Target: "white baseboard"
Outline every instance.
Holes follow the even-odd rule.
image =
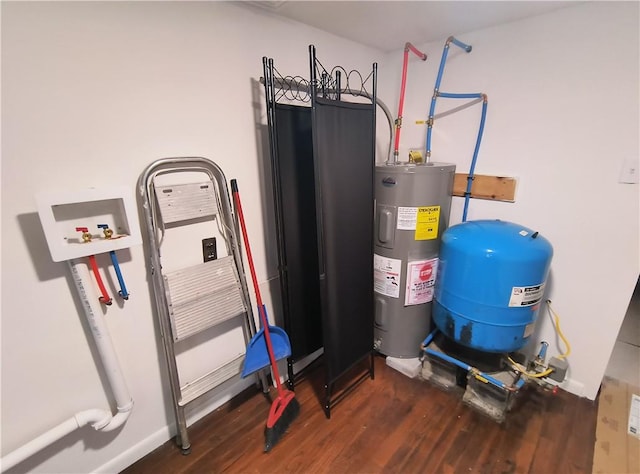
[[[591,396],[585,392],[585,388],[584,384],[575,380],[571,379],[567,379],[559,385],[561,389],[568,392],[580,397],[586,397],[591,400],[595,400],[595,394]]]
[[[172,431],[169,426],[165,426],[150,435],[138,443],[95,470],[96,473],[112,474],[120,472],[160,446],[171,438]]]
[[[175,436],[176,430],[176,424],[172,423],[161,428],[98,468],[93,472],[104,474],[111,474],[120,472],[133,464]],[[246,379],[240,379],[222,391],[208,398],[204,396],[188,406],[186,412],[187,426],[191,426],[196,422],[212,412],[255,383],[255,379],[251,377]]]

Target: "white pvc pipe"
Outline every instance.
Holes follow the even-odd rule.
[[[79,427],[76,418],[72,417],[26,444],[1,458],[1,466],[3,472],[13,467],[55,441],[65,436],[74,431]]]
[[[97,296],[95,296],[93,278],[86,264],[78,264],[73,260],[68,261],[70,271],[82,303],[87,321],[91,329],[96,346],[118,408],[125,410],[133,403],[123,376],[120,367],[109,333],[102,314],[102,308]]]
[[[79,412],[65,421],[0,459],[0,466],[2,473],[30,457],[51,444],[83,426],[90,425],[97,430],[106,432],[113,431],[125,423],[129,416],[133,407],[133,400],[129,393],[101,312],[97,297],[92,289],[88,267],[84,265],[78,265],[75,261],[69,260],[69,267],[97,348],[117,405],[117,413],[114,417],[110,411],[99,409],[92,409]]]

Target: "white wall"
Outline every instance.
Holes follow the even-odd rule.
[[[272,304],[267,280],[276,276],[274,238],[264,215],[266,189],[259,140],[264,104],[261,88],[254,83],[262,74],[262,55],[273,57],[280,73],[308,76],[308,44],[315,44],[323,64],[368,70],[377,58],[376,51],[292,22],[285,21],[233,5],[216,2],[2,2],[2,452],[4,456],[81,409],[110,407],[100,367],[65,265],[51,261],[37,216],[34,195],[43,190],[75,190],[91,186],[125,185],[133,189],[138,176],[151,161],[168,156],[206,156],[219,163],[228,178],[239,179],[259,278],[268,305]],[[143,247],[118,252],[131,298],[121,308],[115,303],[105,315],[132,396],[137,404],[123,430],[108,435],[85,428],[69,436],[17,467],[16,472],[117,472],[169,438],[174,422],[157,325],[153,319]],[[219,405],[248,384],[234,382],[189,410],[191,420]],[[201,360],[202,370],[212,366]]]
[[[639,65],[638,2],[607,2],[576,5],[547,15],[458,36],[474,47],[469,55],[452,45],[440,90],[444,92],[484,92],[488,94],[488,117],[475,173],[519,177],[515,204],[472,200],[468,219],[497,218],[515,222],[538,230],[553,243],[554,253],[547,294],[561,318],[561,328],[572,344],[567,390],[594,399],[639,274],[639,185],[617,183],[623,159],[639,157]],[[402,134],[401,155],[406,157],[408,147],[425,147],[426,127],[415,125],[415,119],[426,119],[445,39],[439,42],[418,46],[430,56],[425,64],[411,56]],[[468,172],[478,129],[481,108],[480,104],[435,122],[432,138],[432,160],[457,163],[459,172]],[[380,64],[380,95],[388,104],[397,104],[403,55],[399,51]],[[547,311],[540,311],[538,339],[550,341],[550,356],[560,352]],[[438,99],[436,114],[465,102],[448,99]],[[454,197],[452,224],[461,221],[463,199]]]
[[[141,169],[160,156],[204,155],[218,161],[229,178],[239,179],[246,214],[255,232],[252,239],[260,279],[266,292],[268,279],[274,277],[272,234],[264,217],[265,195],[255,113],[263,108],[263,96],[254,97],[253,81],[261,75],[261,56],[273,56],[280,72],[307,75],[307,44],[315,43],[322,62],[367,70],[378,52],[315,30],[227,4],[119,2],[2,3],[2,454],[8,453],[82,408],[106,407],[110,402],[64,265],[51,262],[35,211],[35,194],[41,190],[122,184],[133,187]],[[537,229],[552,241],[555,249],[549,291],[573,347],[569,391],[594,398],[638,274],[638,186],[616,183],[623,157],[638,158],[638,3],[593,3],[571,7],[549,15],[460,36],[475,47],[471,55],[452,50],[441,89],[445,91],[483,91],[489,95],[489,114],[477,172],[520,177],[515,204],[472,201],[469,218],[506,218]],[[16,471],[51,472],[118,471],[168,438],[173,421],[162,353],[153,319],[143,249],[134,247],[121,264],[133,297],[121,308],[113,306],[107,313],[107,322],[136,406],[124,429],[109,436],[84,428],[21,465]],[[425,117],[444,40],[421,46],[431,56],[427,63],[411,62],[403,131],[403,147],[423,145],[425,130],[409,124]],[[434,160],[455,162],[464,172],[471,157],[479,115],[478,106],[438,122],[433,135]],[[395,112],[402,56],[400,50],[379,63],[379,95]],[[236,383],[191,411],[192,418],[221,403],[244,385]],[[547,316],[541,318],[540,338],[555,341]],[[460,221],[461,201],[454,200],[453,222]]]

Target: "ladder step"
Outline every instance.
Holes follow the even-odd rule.
[[[217,215],[217,204],[214,192],[214,184],[210,181],[201,183],[194,183],[173,185],[155,186],[157,203],[164,223],[167,224]]]
[[[246,312],[233,256],[227,256],[222,258],[168,273],[164,277],[174,342],[180,341],[222,322],[242,315]]]
[[[244,359],[244,354],[239,354],[237,357],[218,368],[193,381],[186,384],[181,388],[181,399],[178,405],[184,406],[205,393],[240,373]]]

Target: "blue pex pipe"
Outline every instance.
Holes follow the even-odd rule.
[[[425,351],[429,354],[446,361],[463,369],[468,371],[473,368],[469,365],[452,357],[445,354],[441,352],[432,350],[433,349],[426,348]]]
[[[450,44],[451,43],[459,47],[468,53],[472,50],[471,46],[464,43],[451,36],[447,40],[444,47],[429,110],[429,117],[427,123],[426,152],[426,160],[430,162],[431,152],[431,138],[437,97],[456,99],[471,99],[484,98],[483,103],[481,119],[475,147],[467,179],[467,184],[465,192],[465,200],[462,218],[462,222],[466,223],[473,179],[486,119],[487,103],[487,98],[485,94],[481,93],[451,93],[439,91]]]
[[[448,53],[449,47],[449,43],[447,42],[444,47],[440,63],[435,85],[434,89],[434,93],[431,100],[427,132],[426,149],[426,158],[428,161],[430,156],[431,150],[431,135],[433,122],[433,118],[435,113],[436,101]]]
[[[493,385],[500,388],[508,389],[505,383],[488,374],[484,373],[461,361],[441,352],[432,350],[427,347],[432,341],[438,330],[436,330],[430,334],[429,334],[423,343],[424,351],[429,354],[440,359],[450,363],[463,369],[464,370],[473,372],[474,376],[476,375],[484,379]],[[524,384],[524,380],[520,379],[516,382],[515,387],[519,390]]]
[[[453,37],[451,37],[449,38],[450,42],[463,49],[468,53],[471,52],[472,48],[472,46],[470,45],[468,45],[460,41]]]
[[[470,197],[475,168],[477,160],[485,123],[486,119],[487,105],[486,97],[483,102],[482,109],[481,120],[473,156],[467,180],[467,185],[465,193],[465,200],[462,218],[462,222],[466,222]]]
[[[432,341],[436,334],[437,334],[438,330],[436,329],[428,335],[426,339],[423,341],[422,346],[424,348],[426,348]]]
[[[438,96],[445,98],[454,98],[458,99],[469,98],[482,98],[484,94],[480,93],[452,93],[440,92],[439,91]]]
[[[119,293],[123,299],[127,300],[129,296],[120,268],[119,263],[115,252],[113,250],[109,252],[116,275],[121,289]]]
[[[466,51],[467,53],[471,52],[472,47],[458,40],[452,36],[447,39],[444,47],[440,63],[433,94],[430,106],[428,123],[426,145],[426,158],[428,162],[429,160],[431,152],[431,137],[433,122],[433,118],[435,113],[436,101],[438,95],[445,97],[444,93],[439,93],[440,86],[448,54],[450,42]],[[476,98],[481,96],[476,95],[471,97],[472,98]],[[470,98],[466,96],[464,97],[455,97],[458,98]]]
[[[508,389],[507,385],[503,382],[486,373],[479,371],[471,366],[465,363],[445,354],[441,352],[431,350],[427,348],[426,351],[428,354],[432,355],[459,367],[467,371],[472,371],[474,375],[476,375],[484,379],[493,385],[500,388]],[[520,383],[516,383],[516,388],[521,388],[525,381],[519,380]]]

